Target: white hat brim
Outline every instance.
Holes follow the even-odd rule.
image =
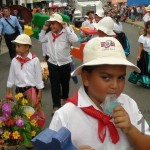
[[[23,41],[18,40],[14,40],[10,42],[15,43],[21,44],[28,45],[32,46],[32,44],[27,43]]]
[[[64,22],[62,20],[62,22],[55,19],[51,18],[48,20],[46,21],[49,22],[54,22],[55,21],[61,24],[62,23]]]
[[[131,71],[135,71],[139,73],[141,72],[139,68],[127,60],[122,58],[106,57],[102,58],[98,58],[83,64],[76,68],[71,74],[71,76],[75,76],[81,74],[82,68],[85,66],[89,66],[104,65],[122,65],[127,66],[127,70],[128,69]]]
[[[108,31],[108,29],[103,26],[98,25],[98,23],[93,23],[94,28],[97,28],[95,29],[100,30],[104,32],[105,34],[110,35],[116,35],[113,31],[112,29],[112,31]]]

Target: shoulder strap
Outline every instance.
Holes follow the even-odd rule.
[[[5,21],[14,29],[16,28],[5,18]]]

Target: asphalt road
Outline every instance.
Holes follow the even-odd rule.
[[[124,90],[124,93],[128,94],[131,97],[136,101],[141,111],[146,119],[146,120],[150,120],[150,93],[149,91],[150,89],[146,89],[140,86],[134,85],[126,81],[126,82],[126,86]],[[131,48],[131,53],[128,57],[128,58],[131,62],[136,63],[136,57],[138,46],[138,34],[139,28],[128,24],[123,24],[124,30],[130,42]],[[10,60],[8,54],[9,53],[6,53],[0,56],[0,97],[1,99],[5,96],[6,92],[6,83],[8,76],[10,64]],[[42,103],[46,117],[47,120],[46,121],[45,127],[48,127],[51,120],[52,102],[50,88],[50,84],[48,81],[48,83],[43,91],[43,96]],[[38,57],[42,60],[41,44],[34,39],[33,40],[33,45],[32,52],[36,53]],[[79,79],[79,83],[77,85],[73,83],[73,82],[71,79],[70,86],[70,96],[78,89],[81,83],[80,77]],[[81,62],[75,59],[74,61],[77,67],[80,63]],[[127,73],[127,75],[126,80],[128,79],[129,73]]]

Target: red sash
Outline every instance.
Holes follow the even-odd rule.
[[[24,91],[24,96],[26,96],[28,101],[29,101],[30,105],[35,109],[35,113],[30,117],[31,120],[34,119],[36,120],[39,127],[42,128],[43,128],[46,120],[45,117],[43,110],[41,106],[41,105],[37,99],[37,93],[36,89],[32,87],[33,88],[28,89],[25,93]]]
[[[57,34],[52,33],[53,39],[53,41],[54,43],[56,39],[64,33],[62,31],[62,33],[55,35]]]
[[[25,58],[24,58],[17,56],[16,58],[21,64],[21,70],[23,66],[26,62],[27,62],[31,60],[31,59],[27,57]],[[37,56],[35,54],[32,54],[32,59],[33,59]]]
[[[100,141],[103,143],[105,139],[106,135],[106,127],[108,127],[109,132],[112,142],[112,143],[116,144],[119,140],[119,135],[117,130],[113,123],[110,120],[112,119],[111,116],[104,114],[100,111],[96,110],[93,106],[88,106],[90,107],[85,107],[81,108],[82,110],[83,111],[90,116],[98,120],[98,133]],[[77,106],[78,102],[78,93],[76,92],[72,98],[69,98],[67,102],[70,102]]]

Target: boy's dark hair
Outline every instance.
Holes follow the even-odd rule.
[[[144,34],[145,37],[147,34],[147,28],[149,28],[150,26],[150,21],[147,21],[145,25]]]
[[[94,11],[88,11],[86,14],[87,16],[91,13],[94,14]]]
[[[96,64],[95,66],[84,66],[82,69],[82,71],[88,71],[86,72],[90,73],[96,68],[97,68]]]
[[[6,6],[2,8],[2,10],[6,10],[4,9],[10,10],[10,8]]]

